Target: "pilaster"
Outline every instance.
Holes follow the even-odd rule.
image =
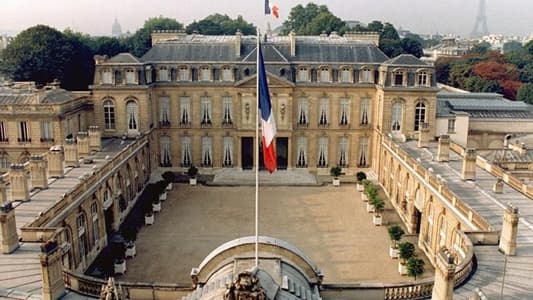
[[[435,278],[433,290],[431,300],[453,300],[454,279],[456,266],[455,261],[455,257],[443,246],[437,253],[435,262],[436,266],[435,271]]]

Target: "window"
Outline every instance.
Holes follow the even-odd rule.
[[[440,240],[439,244],[441,247],[446,245],[446,238],[447,226],[446,222],[445,222],[443,217],[442,216],[441,223],[442,221],[439,232]]]
[[[160,120],[160,124],[162,127],[171,125],[170,124],[170,99],[167,97],[161,97],[163,98],[159,98],[159,102]]]
[[[347,83],[352,82],[351,76],[351,72],[350,68],[344,67],[340,70],[340,79],[339,81],[343,83]]]
[[[222,97],[223,107],[223,124],[232,124],[232,97],[227,96],[223,96],[225,97]]]
[[[0,155],[0,169],[6,169],[10,168],[10,163],[8,155],[5,152]]]
[[[299,136],[297,140],[297,156],[296,167],[305,168],[308,166],[307,159],[307,137],[303,136]]]
[[[328,67],[321,67],[319,70],[319,81],[322,82],[331,82],[331,80],[330,71]]]
[[[328,165],[328,147],[329,143],[328,141],[328,137],[319,137],[318,154],[318,158],[317,167],[322,168],[326,168]]]
[[[79,214],[77,218],[78,237],[80,238],[78,240],[79,244],[79,250],[80,258],[82,258],[86,257],[88,248],[87,240],[86,235],[86,224],[85,215],[83,214]]]
[[[221,81],[233,81],[233,71],[231,67],[227,66],[226,66],[221,69]]]
[[[53,136],[52,123],[49,121],[45,121],[41,122],[41,140],[44,141],[53,141]]]
[[[26,121],[22,121],[20,122],[19,122],[18,134],[19,138],[18,139],[19,142],[31,142],[31,140],[29,137],[28,126]]]
[[[212,162],[213,164],[212,157],[212,137],[205,136],[203,137],[202,138],[202,166],[205,167],[212,167]]]
[[[368,148],[368,144],[369,138],[367,137],[360,137],[359,142],[359,153],[358,166],[361,167],[366,167],[367,165]]]
[[[161,154],[160,158],[161,166],[164,167],[170,167],[172,166],[171,161],[171,148],[170,137],[166,136],[161,136],[160,139],[160,148]]]
[[[200,67],[199,72],[199,80],[202,81],[211,81],[211,71],[209,67],[203,66],[205,67]]]
[[[300,98],[298,104],[298,115],[297,124],[300,125],[307,125],[308,123],[308,100],[305,98]]]
[[[189,97],[181,97],[180,100],[180,124],[185,125],[189,125],[191,120],[190,119],[190,108],[191,104],[190,99]]]
[[[136,84],[137,82],[136,78],[136,74],[135,70],[131,69],[127,69],[126,72],[126,84]]]
[[[6,125],[7,125],[4,121],[0,121],[0,142],[6,142],[8,141],[7,130]]]
[[[232,167],[233,163],[233,138],[229,136],[225,136],[223,140],[224,147],[223,154],[223,166],[226,167]]]
[[[420,102],[416,104],[415,111],[415,117],[414,130],[417,131],[420,129],[422,124],[425,123],[425,111],[426,113],[425,104]]]
[[[169,81],[169,72],[167,67],[165,66],[163,66],[158,69],[158,77],[159,81]]]
[[[189,68],[185,66],[180,66],[178,72],[178,80],[181,81],[190,81],[190,73]]]
[[[106,69],[102,71],[102,83],[105,84],[112,84],[112,74],[111,70],[107,69]]]
[[[392,113],[391,130],[394,132],[398,132],[401,130],[402,118],[402,103],[398,102],[394,102],[392,105]]]
[[[211,98],[206,96],[202,97],[201,98],[201,117],[202,115],[201,124],[205,125],[210,124],[211,124]]]
[[[114,73],[115,84],[117,85],[122,84],[123,84],[122,77],[122,71],[118,70],[117,69]]]
[[[418,73],[418,77],[417,84],[420,86],[425,86],[429,85],[429,79],[428,75],[426,71],[422,71]]]
[[[134,101],[129,100],[126,104],[127,120],[127,126],[128,130],[133,131],[137,131],[138,129],[138,110],[137,103]]]
[[[327,98],[322,98],[321,100],[320,98],[319,111],[319,122],[318,120],[319,125],[323,125],[324,126],[328,124],[329,122],[328,118],[329,114],[329,99]]]
[[[402,71],[395,71],[393,74],[394,81],[394,85],[395,85],[399,86],[404,85],[404,72]]]
[[[453,119],[449,119],[448,122],[448,133],[455,133],[455,121],[457,120]]]
[[[363,125],[368,125],[370,121],[370,100],[369,98],[365,98],[361,101],[360,120],[360,124]]]
[[[348,155],[348,150],[349,146],[347,137],[341,137],[339,138],[338,157],[338,166],[343,167],[348,167],[349,158]]]
[[[309,81],[309,72],[308,68],[304,67],[300,67],[297,72],[297,81],[301,82],[305,82]]]
[[[189,137],[182,137],[181,140],[181,166],[184,167],[190,167],[192,163],[191,148],[191,138]]]
[[[426,242],[430,243],[431,241],[433,227],[434,211],[431,207],[431,204],[429,204],[428,212],[428,220],[426,232]],[[418,196],[418,191],[417,194]]]
[[[339,124],[342,125],[348,125],[350,121],[349,119],[350,113],[350,99],[348,99],[344,98],[340,100],[340,109]]]
[[[114,103],[110,100],[105,100],[103,104],[104,112],[104,121],[105,129],[110,130],[115,129],[115,108]]]
[[[97,203],[95,202],[94,201],[91,205],[92,224],[93,226],[92,231],[93,229],[93,244],[96,244],[97,242],[100,238],[99,232],[98,215]]]
[[[359,78],[362,80],[360,81],[365,83],[372,82],[372,71],[368,68],[364,68],[362,69],[361,70],[361,77]]]

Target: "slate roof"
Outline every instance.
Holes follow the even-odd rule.
[[[140,59],[129,53],[120,53],[110,58],[107,62],[116,63],[136,64],[142,62]]]
[[[33,91],[29,91],[25,89],[21,90],[8,88],[0,88],[0,105],[14,105],[37,104],[58,104],[65,103],[80,97],[68,91],[61,89],[47,90]]]
[[[290,45],[288,37],[273,37],[263,44],[263,54],[266,62],[303,62],[316,63],[320,62],[339,63],[382,63],[389,58],[375,45],[352,40],[343,37],[333,38],[307,37],[297,37],[295,57],[290,55]],[[243,37],[241,41],[241,57],[236,57],[235,52],[235,37],[231,36],[214,37],[210,36],[191,35],[189,36],[156,44],[140,59],[145,62],[240,62],[255,62],[256,37]]]
[[[395,57],[384,62],[383,64],[386,65],[405,65],[414,66],[429,67],[430,65],[411,54],[402,54],[400,55]]]

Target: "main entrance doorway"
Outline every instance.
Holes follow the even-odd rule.
[[[255,140],[251,137],[241,137],[241,158],[242,166],[243,170],[249,170],[253,169],[254,165],[254,146],[253,141]],[[286,170],[288,165],[288,137],[281,137],[276,139],[276,150],[277,162],[278,170]],[[259,170],[265,170],[264,162],[263,157],[262,145],[260,145],[259,150]]]
[[[241,140],[241,157],[242,169],[245,170],[249,170],[253,169],[254,161],[254,155],[253,138],[251,137],[242,137]]]
[[[288,165],[288,138],[286,137],[278,137],[280,138],[276,138],[276,146],[277,164],[278,170],[286,170]]]

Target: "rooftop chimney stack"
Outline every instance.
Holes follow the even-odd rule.
[[[77,139],[77,145],[78,155],[83,158],[87,157],[90,153],[90,145],[89,136],[87,132],[78,132]]]
[[[291,56],[296,56],[296,35],[294,31],[292,31],[289,33],[290,47]]]
[[[79,167],[79,163],[78,150],[77,145],[74,139],[65,139],[64,148],[64,158],[65,166],[68,167],[72,167],[76,168]]]
[[[240,57],[241,55],[241,48],[242,34],[240,30],[237,30],[236,34],[235,35],[235,53],[237,57]]]
[[[469,148],[467,149],[466,150],[465,155],[463,160],[462,177],[463,180],[475,180],[476,174],[476,160],[477,156],[476,149]]]
[[[27,201],[30,199],[29,195],[28,180],[26,176],[26,170],[24,164],[12,164],[10,168],[9,174],[11,186],[11,201]]]
[[[98,126],[90,126],[89,129],[89,143],[90,149],[91,151],[100,152],[102,147],[101,144],[101,135],[102,137],[101,131],[100,131]]]
[[[43,155],[34,155],[30,157],[30,162],[31,184],[33,189],[37,188],[40,189],[48,189],[47,163]]]
[[[47,156],[48,160],[48,176],[54,178],[64,178],[64,161],[65,159],[63,147],[61,145],[51,146]]]

